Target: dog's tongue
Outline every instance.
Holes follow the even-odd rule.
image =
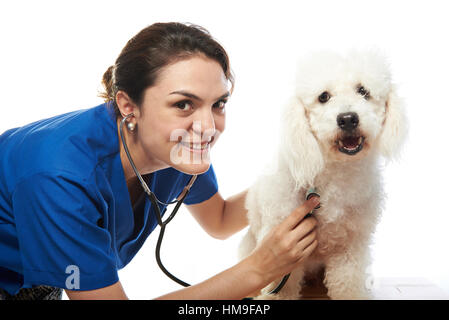
[[[358,146],[359,137],[347,137],[342,140],[344,146],[348,148],[354,148]]]

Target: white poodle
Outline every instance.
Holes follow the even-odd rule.
[[[344,56],[334,53],[317,53],[300,63],[297,77],[295,94],[282,112],[282,132],[276,168],[268,174],[262,175],[250,189],[247,196],[246,205],[250,227],[240,246],[240,258],[247,256],[273,227],[282,221],[305,200],[307,190],[314,187],[320,195],[321,208],[312,211],[318,221],[317,230],[318,247],[298,269],[294,270],[283,289],[276,296],[267,294],[278,282],[270,284],[259,298],[270,299],[299,299],[305,275],[316,273],[324,268],[324,282],[329,297],[333,299],[365,299],[371,297],[367,279],[370,262],[369,244],[382,210],[384,196],[380,171],[380,155],[389,160],[396,157],[407,132],[402,104],[392,83],[388,64],[383,56],[375,52],[354,52]]]

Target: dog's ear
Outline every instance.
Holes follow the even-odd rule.
[[[282,115],[282,123],[283,129],[281,135],[280,151],[281,159],[288,167],[290,172],[296,183],[296,191],[305,186],[313,186],[313,181],[316,175],[321,171],[324,166],[324,162],[320,147],[315,137],[312,133],[310,127],[309,122],[306,116],[306,111],[302,102],[298,97],[293,97],[287,104]]]
[[[379,146],[381,154],[388,160],[393,160],[399,157],[401,149],[407,135],[408,127],[408,122],[405,113],[403,99],[399,97],[395,86],[392,86],[385,104],[386,111],[385,112],[385,118],[379,141]]]

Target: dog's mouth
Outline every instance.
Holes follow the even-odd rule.
[[[345,137],[337,138],[336,143],[339,151],[348,155],[354,155],[361,151],[363,147],[365,141],[365,137],[363,136],[347,136]]]

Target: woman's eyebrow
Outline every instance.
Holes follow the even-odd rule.
[[[168,95],[177,94],[182,95],[199,101],[203,101],[204,100],[197,96],[192,93],[185,91],[173,91],[175,92],[172,92]],[[224,94],[216,99],[217,100],[223,99],[231,95],[229,91]]]

